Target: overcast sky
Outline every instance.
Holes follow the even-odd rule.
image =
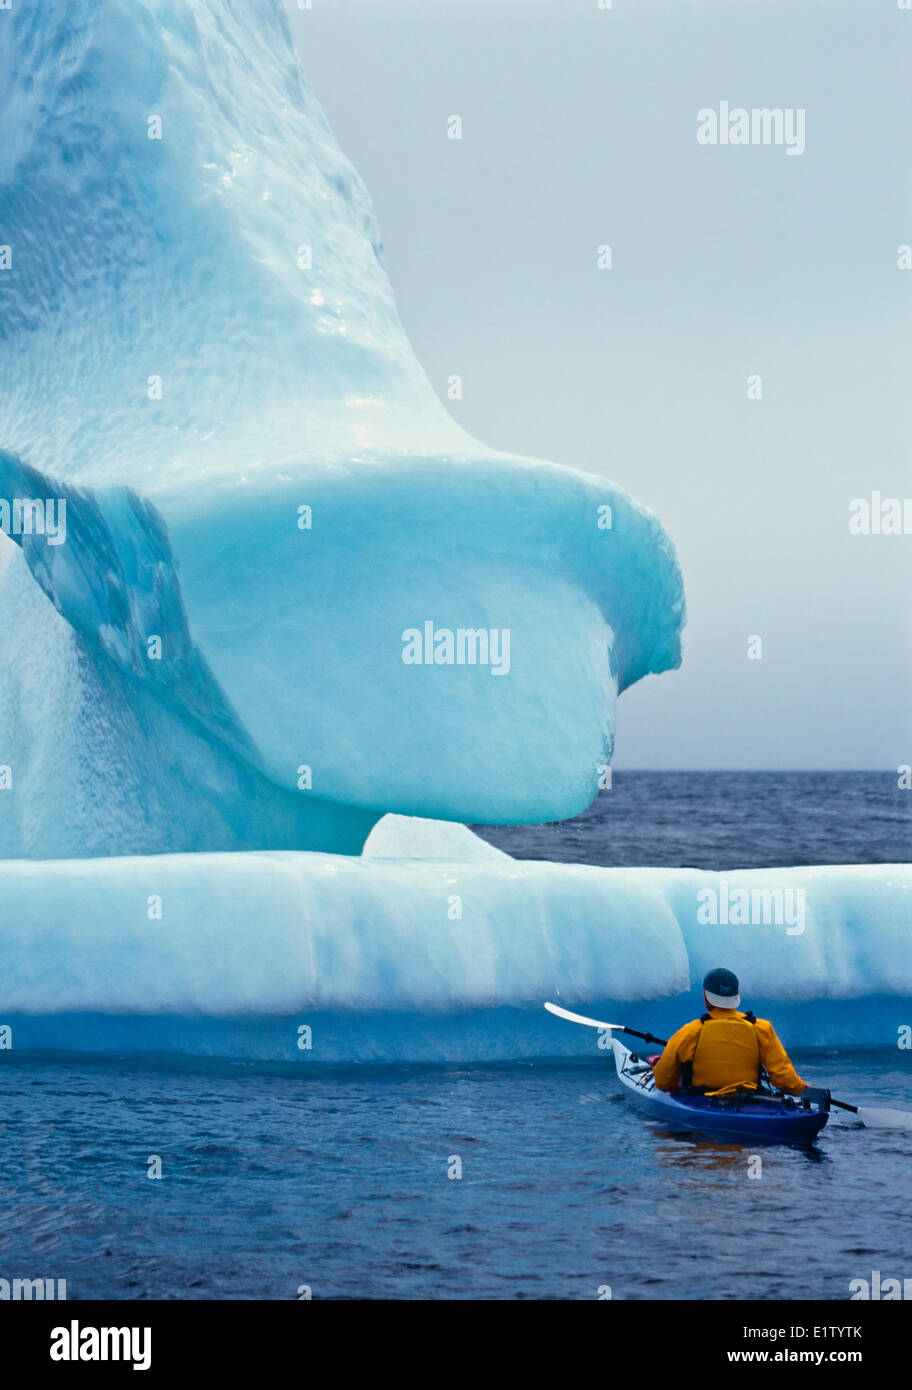
[[[849,535],[849,502],[860,495],[912,496],[909,374],[912,273],[897,267],[897,246],[912,242],[908,139],[912,123],[912,15],[891,0],[618,0],[606,11],[594,0],[313,0],[310,12],[286,0],[303,67],[341,145],[367,182],[381,223],[387,268],[414,350],[442,398],[451,372],[464,378],[464,400],[446,405],[475,437],[498,448],[566,463],[611,478],[658,514],[678,547],[690,609],[682,670],[634,686],[620,701],[615,767],[893,768],[912,759],[912,536]],[[699,145],[697,112],[731,106],[804,110],[806,149],[794,156],[781,145]],[[613,269],[597,269],[598,246],[611,245]],[[462,117],[463,140],[446,139],[451,115]],[[762,400],[748,399],[748,377],[762,378]],[[762,660],[746,656],[751,636],[762,637]]]

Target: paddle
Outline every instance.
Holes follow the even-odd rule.
[[[566,1010],[550,1002],[546,1002],[543,1007],[553,1014],[566,1020],[580,1024],[597,1028],[623,1032],[647,1042],[656,1044],[663,1047],[667,1045],[667,1040],[659,1038],[649,1033],[644,1033],[620,1024],[601,1022]]]
[[[912,1112],[908,1112],[887,1108],[858,1107],[831,1097],[831,1105],[855,1114],[863,1125],[870,1127],[912,1129]]]
[[[912,1129],[912,1112],[876,1107],[860,1107],[830,1097],[830,1105],[855,1114],[863,1125],[868,1127]],[[592,1027],[622,1032],[650,1043],[665,1046],[667,1041],[648,1033],[644,1033],[620,1024],[601,1022],[566,1010],[550,1002],[543,1004],[547,1011],[568,1021]]]

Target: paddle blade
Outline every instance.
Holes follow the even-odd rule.
[[[553,1014],[568,1021],[587,1026],[603,1029],[626,1031],[625,1026],[617,1023],[600,1022],[591,1018],[574,1013],[560,1007],[550,1002],[544,1002],[544,1008]]]
[[[912,1130],[912,1112],[883,1108],[858,1107],[858,1117],[866,1127],[888,1128]]]

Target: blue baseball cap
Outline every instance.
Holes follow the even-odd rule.
[[[712,1006],[725,1009],[738,1009],[740,1002],[740,988],[737,976],[729,970],[722,968],[714,968],[707,973],[703,981],[703,989],[707,1002]]]

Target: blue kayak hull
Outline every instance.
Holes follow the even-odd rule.
[[[681,1129],[727,1139],[806,1146],[814,1141],[829,1119],[828,1110],[807,1108],[776,1097],[754,1097],[735,1104],[709,1097],[657,1091],[652,1082],[651,1069],[641,1063],[621,1044],[614,1040],[613,1046],[619,1079],[628,1097],[640,1108],[657,1120]]]

